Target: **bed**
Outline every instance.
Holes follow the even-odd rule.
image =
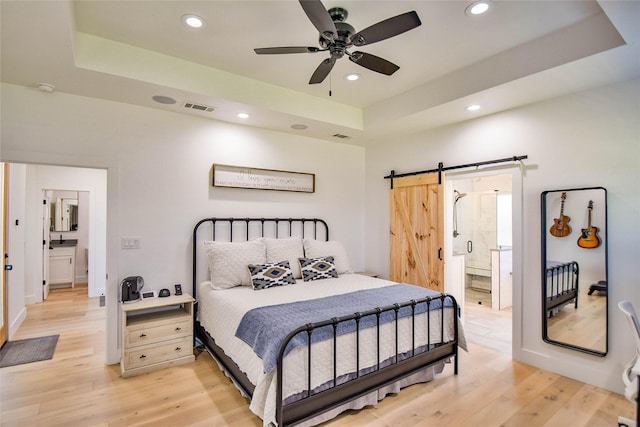
[[[458,345],[465,349],[466,343],[459,323],[457,302],[452,296],[409,285],[395,283],[352,272],[341,242],[329,240],[329,230],[325,221],[318,219],[292,218],[206,218],[197,223],[193,232],[193,294],[196,299],[195,331],[197,340],[201,340],[224,372],[250,401],[250,409],[263,420],[264,426],[315,425],[337,416],[341,412],[374,404],[388,394],[415,383],[431,381],[451,360],[458,373]],[[252,261],[252,257],[260,257],[262,244],[265,263]]]
[[[573,303],[575,308],[578,309],[579,275],[579,264],[575,261],[566,262],[552,261],[547,261],[545,270],[546,278],[545,308],[548,317],[552,317],[563,307],[568,304]]]

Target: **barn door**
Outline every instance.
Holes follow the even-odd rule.
[[[393,179],[393,188],[390,193],[390,279],[397,282],[408,283],[429,288],[444,293],[444,182],[438,183],[438,173],[431,173]]]

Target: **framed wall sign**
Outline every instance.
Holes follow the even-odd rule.
[[[286,191],[303,192],[315,192],[315,174],[285,171],[227,165],[213,164],[213,181],[212,185],[215,187],[224,187],[254,189]]]

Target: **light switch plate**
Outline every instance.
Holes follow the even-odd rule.
[[[124,249],[139,249],[140,247],[140,238],[138,237],[125,237],[121,238],[121,248]]]

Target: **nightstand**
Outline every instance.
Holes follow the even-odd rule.
[[[193,352],[193,306],[194,300],[188,293],[179,296],[159,297],[137,301],[133,303],[121,303],[122,323],[122,342],[121,373],[123,378],[141,374],[167,367],[189,363],[195,360]]]

